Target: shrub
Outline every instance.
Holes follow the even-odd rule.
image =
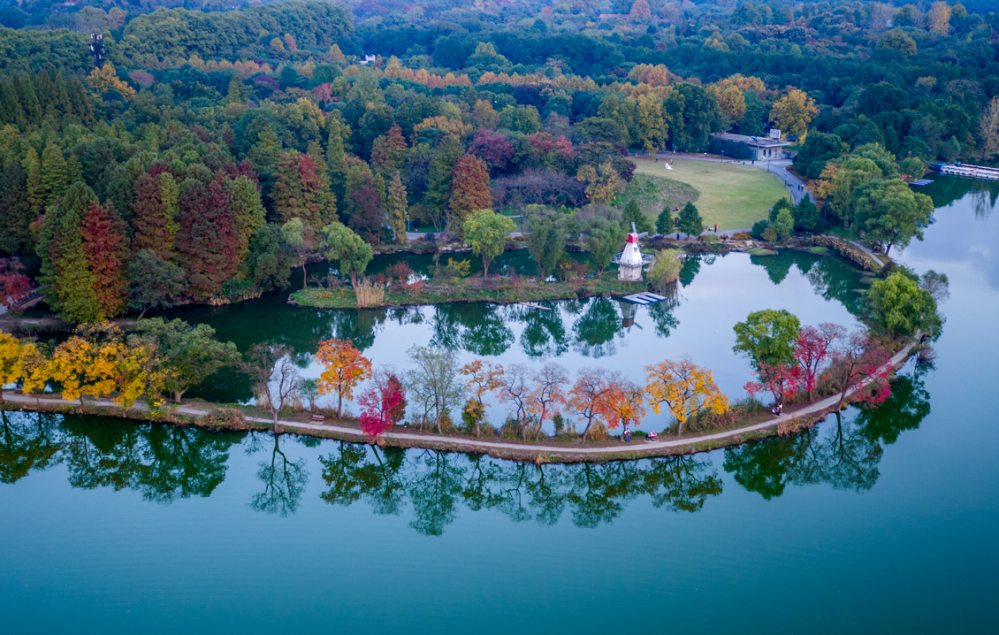
[[[732,235],[732,240],[748,240],[754,237],[750,233],[744,232],[738,232]]]
[[[647,275],[650,285],[657,291],[664,291],[667,286],[675,282],[678,278],[683,265],[680,256],[680,252],[676,250],[663,250],[658,253],[655,263],[650,268]]]
[[[752,228],[751,233],[752,238],[759,240],[764,240],[764,233],[769,226],[769,220],[760,220],[755,223]]]
[[[720,240],[719,236],[714,234],[704,234],[699,237],[699,240],[710,243],[717,242]]]

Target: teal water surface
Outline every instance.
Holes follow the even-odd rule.
[[[526,632],[857,632],[884,633],[993,632],[998,560],[999,484],[993,391],[999,347],[993,316],[999,311],[999,234],[993,189],[957,179],[940,179],[928,189],[937,206],[933,225],[899,257],[918,271],[933,269],[949,274],[951,297],[941,308],[948,319],[932,363],[909,363],[900,372],[890,400],[873,411],[854,409],[798,435],[690,457],[593,465],[535,467],[474,456],[418,451],[399,452],[288,436],[221,434],[103,419],[8,413],[0,424],[0,624],[10,633],[338,632],[493,633]],[[640,379],[642,365],[685,354],[713,369],[723,390],[737,398],[750,371],[731,351],[731,325],[758,308],[788,308],[807,322],[855,324],[860,274],[834,259],[789,252],[773,257],[729,256],[691,261],[676,298],[668,305],[630,315],[614,300],[553,303],[551,312],[472,305],[360,312],[291,310],[279,294],[220,310],[186,310],[185,319],[207,321],[242,347],[276,337],[307,353],[330,335],[355,337],[375,363],[405,366],[404,350],[411,344],[447,344],[466,358],[485,355],[502,363],[600,365]],[[201,396],[239,400],[253,397],[237,377],[224,375],[201,389]]]

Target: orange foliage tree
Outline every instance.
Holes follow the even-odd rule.
[[[613,393],[621,383],[620,375],[616,373],[612,374],[601,368],[581,368],[578,372],[577,379],[568,394],[568,406],[582,417],[586,422],[581,441],[585,441],[593,423],[602,421],[608,424],[614,423],[616,420],[613,408]]]
[[[372,363],[353,345],[353,341],[335,338],[320,342],[319,349],[313,358],[318,362],[323,365],[324,369],[319,380],[319,394],[323,395],[331,393],[335,393],[338,397],[337,416],[342,416],[342,400],[353,398],[353,391],[361,382],[370,378],[372,374]]]
[[[494,365],[488,361],[476,360],[463,366],[459,371],[461,375],[467,378],[466,389],[477,401],[476,424],[476,437],[480,436],[480,425],[485,413],[485,405],[482,399],[486,393],[497,390],[502,384],[503,367],[499,365]]]
[[[566,404],[567,398],[563,387],[569,383],[568,373],[564,367],[553,362],[548,362],[534,376],[532,382],[532,389],[527,398],[527,409],[529,413],[537,418],[539,422],[537,439],[540,439],[544,422],[554,417],[558,412],[558,408]]]

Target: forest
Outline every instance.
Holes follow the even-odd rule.
[[[222,304],[288,286],[294,269],[325,257],[356,283],[372,253],[406,241],[406,225],[464,236],[469,218],[481,211],[562,219],[583,245],[618,240],[621,220],[636,221],[627,191],[635,170],[629,152],[719,152],[715,133],[762,135],[777,127],[797,151],[795,168],[819,199],[819,206],[778,206],[754,234],[778,241],[796,232],[863,231],[889,249],[917,237],[933,206],[905,183],[932,162],[965,159],[993,165],[999,145],[999,19],[984,2],[932,3],[620,0],[598,3],[476,2],[472,3],[279,2],[231,8],[218,3],[100,2],[14,2],[0,8],[0,272],[6,301],[31,278],[53,310],[70,322],[89,322],[186,302]]]

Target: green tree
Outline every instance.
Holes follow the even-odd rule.
[[[784,207],[779,212],[773,222],[773,227],[778,237],[782,241],[787,241],[794,233],[794,219],[790,208]]]
[[[363,275],[369,262],[373,257],[373,250],[371,246],[363,241],[356,233],[340,223],[334,223],[322,228],[323,242],[323,248],[326,258],[332,262],[336,262],[341,274],[346,274],[350,277],[352,285],[357,287],[357,277]]]
[[[633,223],[638,233],[646,232],[651,234],[654,230],[652,224],[648,218],[641,210],[636,200],[633,197],[626,206],[622,214],[622,227],[626,233],[631,232]]]
[[[794,345],[797,340],[800,327],[800,322],[797,317],[785,310],[772,310],[768,309],[751,313],[744,322],[737,323],[734,327],[736,335],[736,345],[732,348],[735,352],[747,355],[755,369],[759,369],[761,364],[773,366],[787,366],[793,364]]]
[[[315,234],[311,226],[303,222],[301,218],[294,218],[282,225],[281,230],[284,243],[288,245],[295,254],[297,259],[297,264],[303,271],[303,289],[307,289],[307,273],[306,266],[309,256],[315,251]]]
[[[206,324],[199,324],[193,327],[182,320],[176,319],[168,322],[159,317],[138,321],[136,327],[141,338],[153,344],[157,349],[169,372],[169,378],[165,385],[167,390],[171,392],[175,401],[179,404],[184,393],[192,386],[200,383],[219,369],[236,363],[241,359],[235,344],[231,342],[222,343],[214,339],[215,330]]]
[[[385,206],[388,223],[392,230],[397,244],[404,244],[406,240],[407,198],[407,191],[405,186],[402,182],[400,173],[397,169],[387,189],[386,202]]]
[[[927,225],[934,206],[929,196],[919,193],[914,193],[909,185],[901,179],[871,182],[858,188],[854,193],[852,202],[855,222],[865,230],[867,239],[885,244],[885,253],[887,256],[893,245],[903,249],[915,238],[922,240],[922,227]]]
[[[672,232],[674,228],[674,223],[671,209],[669,203],[667,203],[657,217],[655,229],[658,234],[666,235]]]
[[[249,249],[246,259],[241,264],[241,272],[244,278],[251,280],[255,286],[262,289],[275,288],[285,288],[289,285],[290,270],[295,264],[295,255],[289,246],[284,243],[284,237],[280,227],[273,224],[265,224],[257,229],[250,240]]]
[[[896,271],[883,280],[875,281],[866,294],[867,302],[877,329],[884,334],[895,337],[912,337],[917,331],[936,336],[943,323],[937,312],[936,302],[930,292],[920,287],[917,281],[901,272]]]
[[[452,175],[455,165],[465,152],[459,140],[447,135],[441,143],[430,164],[427,191],[423,201],[424,212],[427,217],[426,219],[439,229],[444,218],[444,206],[451,187]]]
[[[143,249],[136,253],[127,264],[128,288],[128,308],[140,312],[138,319],[141,320],[146,312],[152,308],[170,306],[184,291],[184,272],[180,267],[169,261],[161,259],[153,250]]]
[[[598,277],[602,275],[604,270],[610,265],[612,259],[623,247],[626,236],[620,223],[597,217],[586,223],[583,229],[583,241],[586,248],[590,253],[596,266]]]
[[[483,265],[483,278],[487,277],[489,265],[494,258],[503,252],[508,235],[516,229],[514,223],[505,217],[490,210],[485,209],[473,212],[463,224],[465,242],[471,246],[473,253],[481,257]]]
[[[691,237],[698,237],[704,230],[703,220],[697,209],[692,202],[688,202],[682,209],[679,215],[679,230]]]
[[[565,252],[566,232],[565,223],[554,213],[536,213],[528,216],[524,225],[524,234],[529,252],[536,262],[539,270],[539,278],[542,282],[550,275],[554,273],[558,262],[563,258]]]
[[[45,194],[46,205],[50,205],[56,202],[66,191],[69,185],[69,178],[67,164],[62,152],[58,145],[50,141],[46,146],[43,152],[41,162],[43,190]]]

